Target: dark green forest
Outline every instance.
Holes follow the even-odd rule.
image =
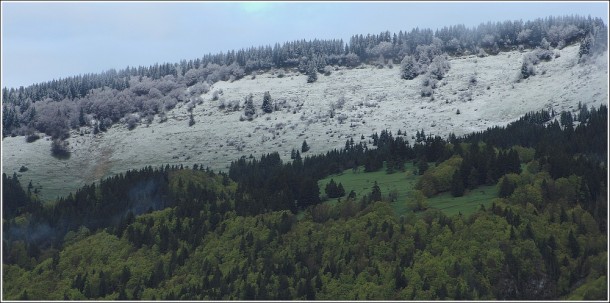
[[[235,160],[227,173],[210,171],[204,165],[147,167],[104,179],[48,204],[41,204],[34,189],[15,176],[3,175],[3,299],[95,300],[263,300],[312,299],[371,300],[391,299],[406,300],[607,300],[607,233],[607,161],[608,109],[603,106],[596,108],[581,108],[577,115],[545,111],[533,112],[510,124],[459,137],[452,135],[447,139],[419,132],[411,143],[403,132],[384,131],[370,135],[372,146],[347,140],[344,148],[306,157],[295,151],[292,161],[283,162],[277,153]],[[385,169],[387,174],[404,171],[408,163],[417,179],[412,195],[395,197],[375,184],[368,193],[358,195],[329,185],[326,190],[318,185],[318,180],[350,169],[367,174]],[[457,198],[484,186],[495,186],[497,192],[474,213],[449,215],[424,203],[399,213],[395,204],[407,204],[449,192]]]

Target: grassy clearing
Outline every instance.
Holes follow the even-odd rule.
[[[491,206],[492,200],[497,197],[497,190],[495,185],[489,186],[481,186],[471,191],[466,192],[464,196],[460,197],[453,197],[450,192],[445,192],[428,199],[428,203],[429,207],[438,208],[450,216],[457,214],[461,212],[464,215],[468,215],[474,213],[479,209],[482,203],[486,208]]]
[[[396,202],[391,202],[392,207],[397,215],[402,215],[411,211],[407,206],[406,196],[409,191],[413,190],[420,175],[413,175],[413,163],[407,163],[405,166],[405,172],[398,172],[391,174],[386,173],[385,168],[376,172],[365,173],[362,166],[358,172],[350,170],[346,170],[342,173],[330,176],[319,181],[320,195],[325,196],[324,189],[331,179],[338,183],[342,184],[347,195],[352,189],[357,195],[357,199],[371,192],[374,183],[376,180],[384,198],[393,190],[397,190],[398,195]],[[497,193],[496,186],[481,186],[471,191],[467,191],[463,197],[452,197],[450,192],[444,192],[428,199],[428,206],[431,208],[436,208],[441,210],[450,216],[460,213],[467,215],[474,213],[479,209],[481,204],[488,208],[491,204],[493,199],[497,197]],[[324,202],[332,205],[336,204],[337,199],[330,199]]]
[[[356,194],[357,200],[364,195],[369,194],[376,180],[383,196],[387,196],[392,190],[398,191],[398,201],[404,200],[408,191],[413,189],[417,180],[418,176],[413,175],[413,163],[406,163],[404,172],[399,171],[392,174],[387,174],[385,168],[375,172],[364,173],[364,167],[360,167],[356,173],[350,169],[346,170],[342,173],[330,176],[319,181],[318,185],[320,189],[320,196],[326,196],[324,189],[331,179],[338,183],[342,184],[347,195],[352,189]],[[330,201],[336,202],[336,199],[331,199]]]

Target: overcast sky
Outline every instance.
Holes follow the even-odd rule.
[[[208,3],[189,2],[177,3],[173,2],[91,3],[6,2],[2,1],[2,87],[16,87],[86,73],[95,73],[114,68],[118,70],[127,67],[199,58],[204,54],[303,39],[343,39],[346,43],[353,34],[377,34],[382,31],[410,30],[415,27],[435,29],[458,24],[472,27],[488,21],[531,20],[540,17],[570,15],[575,14],[602,18],[608,24],[608,6],[606,2],[542,2],[534,3],[516,2],[508,3],[488,2],[455,3],[371,2],[299,2],[229,2]]]

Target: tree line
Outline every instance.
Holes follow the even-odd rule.
[[[166,63],[112,70],[97,74],[87,74],[64,78],[17,88],[2,88],[3,110],[3,137],[11,135],[30,135],[36,132],[42,132],[57,138],[66,137],[70,130],[86,126],[101,132],[115,123],[124,122],[130,129],[139,122],[151,123],[155,115],[161,116],[180,102],[197,102],[198,94],[208,92],[210,84],[231,79],[239,79],[248,73],[275,68],[297,68],[301,73],[308,74],[308,82],[315,82],[318,73],[326,72],[325,67],[332,65],[354,67],[361,63],[390,64],[401,64],[403,69],[401,76],[409,80],[420,74],[430,74],[422,83],[422,95],[431,95],[436,83],[449,68],[443,54],[455,55],[491,53],[523,47],[532,48],[560,48],[581,41],[581,56],[596,53],[600,49],[606,49],[607,27],[601,19],[578,16],[540,18],[532,21],[510,21],[482,24],[477,27],[469,28],[459,25],[435,30],[418,28],[393,34],[387,31],[376,35],[354,35],[347,44],[340,40],[302,40],[285,43],[211,54],[192,60],[183,60],[178,63]],[[525,64],[528,76],[530,68]]]

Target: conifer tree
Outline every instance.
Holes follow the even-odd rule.
[[[459,170],[456,170],[454,174],[453,174],[451,186],[451,193],[453,197],[459,197],[463,196],[464,192],[465,191],[464,186]]]
[[[377,183],[377,181],[375,181],[372,189],[371,196],[371,201],[380,201],[382,200],[382,196],[381,191]]]
[[[269,92],[267,90],[264,94],[262,107],[260,108],[266,113],[270,113],[273,111],[273,107],[271,103],[271,97]]]
[[[250,94],[245,98],[244,109],[244,114],[248,120],[252,120],[256,112],[255,108],[253,104],[253,98],[252,94]]]
[[[509,179],[505,176],[504,176],[500,184],[499,193],[499,197],[501,198],[505,198],[510,196],[513,192],[515,188],[514,184],[508,180]]]
[[[302,144],[301,150],[303,154],[304,153],[310,150],[310,148],[305,139]]]
[[[309,64],[307,68],[307,83],[312,83],[316,81],[317,81],[317,71],[316,64],[312,61],[314,60],[310,60]]]
[[[580,246],[575,236],[574,235],[572,230],[570,230],[570,232],[568,236],[568,243],[570,250],[572,258],[576,258],[579,256],[580,252]]]

